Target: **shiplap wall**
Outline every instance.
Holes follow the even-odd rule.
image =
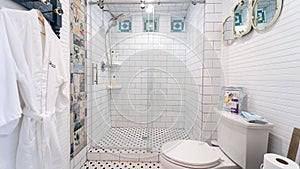
[[[241,86],[246,88],[246,92],[248,96],[248,102],[246,110],[254,112],[267,118],[274,126],[271,132],[269,142],[269,151],[282,155],[286,157],[292,133],[294,127],[300,127],[300,47],[300,1],[296,0],[285,0],[282,13],[277,23],[269,29],[264,31],[253,31],[248,35],[238,40],[231,47],[223,47],[223,62],[225,66],[226,80],[227,85]],[[233,0],[226,0],[224,8],[223,18],[230,14]],[[298,163],[300,154],[298,152]]]

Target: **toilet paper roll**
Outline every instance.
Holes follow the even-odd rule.
[[[270,153],[268,153],[264,155],[264,158],[263,169],[299,169],[299,165],[293,161],[285,157],[276,154]]]

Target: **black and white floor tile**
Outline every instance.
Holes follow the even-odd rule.
[[[109,161],[88,161],[80,168],[83,169],[162,169],[161,165],[157,162],[127,162]]]
[[[136,151],[149,149],[150,146],[152,151],[157,151],[159,152],[161,147],[163,143],[170,141],[176,140],[189,139],[184,129],[178,129],[156,128],[148,128],[150,129],[144,128],[112,128],[107,135],[105,135],[99,142],[97,147],[105,149],[111,149],[111,148],[115,150],[122,149],[122,151]]]

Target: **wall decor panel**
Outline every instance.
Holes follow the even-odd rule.
[[[86,105],[87,101],[86,78],[86,60],[87,56],[86,49],[86,20],[87,22],[86,13],[86,8],[87,4],[85,0],[70,0],[70,49],[70,70],[71,78],[70,95],[71,93],[70,114],[71,112],[70,119],[71,130],[70,137],[70,154],[72,158],[77,154],[87,145],[86,126],[87,107]]]

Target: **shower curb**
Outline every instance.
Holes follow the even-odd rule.
[[[87,153],[87,160],[92,161],[117,161],[124,162],[130,161],[139,162],[159,162],[159,154],[161,153],[155,152],[148,152],[145,150],[125,150],[113,149],[109,149],[91,148]]]

